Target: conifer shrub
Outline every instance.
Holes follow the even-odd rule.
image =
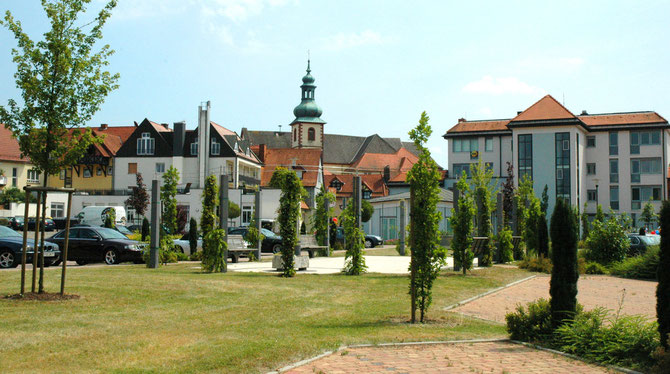
[[[660,214],[661,238],[659,260],[659,264],[657,268],[657,278],[658,282],[657,289],[657,307],[658,331],[660,335],[661,344],[666,351],[669,349],[668,344],[668,340],[670,340],[670,201],[665,200],[662,204]]]
[[[577,250],[578,230],[577,217],[571,206],[563,199],[558,199],[552,216],[551,223],[552,259],[553,266],[550,284],[552,326],[557,327],[572,319],[575,315],[577,303],[576,297],[577,293],[577,283],[579,276],[577,262]]]

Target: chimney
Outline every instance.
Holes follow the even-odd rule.
[[[260,144],[259,147],[258,156],[261,162],[265,162],[266,144]]]
[[[464,122],[467,120],[464,118],[459,118],[458,121],[458,123]]]
[[[586,110],[582,110],[581,115],[588,115],[588,112]]]
[[[160,124],[166,129],[169,130],[169,124],[165,123]]]
[[[186,124],[182,121],[183,122],[174,122],[173,149],[173,156],[183,156],[184,145],[185,141],[185,128]]]
[[[138,123],[135,121],[134,122],[134,126],[137,127],[138,127]]]
[[[384,167],[383,174],[383,179],[385,183],[388,183],[390,179],[390,169],[389,165],[387,165]]]
[[[519,115],[524,111],[517,111],[517,115]]]
[[[100,130],[104,131],[105,130],[108,128],[108,124],[101,124],[100,126]]]

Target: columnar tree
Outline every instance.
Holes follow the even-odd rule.
[[[550,284],[551,310],[552,325],[556,327],[573,318],[576,311],[577,301],[577,283],[579,276],[577,262],[577,252],[578,230],[577,217],[571,206],[563,199],[558,199],[551,220],[551,237],[553,245],[552,250],[552,261],[553,265]]]
[[[526,256],[531,256],[532,254],[539,255],[539,229],[541,216],[543,216],[540,200],[531,195],[529,198],[529,204],[526,210],[526,218],[524,236],[526,248]]]
[[[140,216],[144,216],[144,215],[149,204],[149,196],[141,173],[136,173],[136,186],[132,188],[132,192],[128,198],[125,202],[125,205],[130,207],[134,209],[135,213]]]
[[[549,236],[546,217],[543,213],[538,218],[536,222],[536,233],[537,253],[539,257],[548,258],[549,254]]]
[[[502,183],[503,205],[503,223],[505,226],[509,226],[512,215],[514,203],[515,196],[514,177],[513,165],[509,162],[507,162],[507,175],[503,184]]]
[[[411,249],[410,276],[411,322],[416,323],[416,310],[420,310],[420,322],[424,322],[425,314],[432,301],[432,286],[439,273],[441,266],[445,263],[446,253],[439,245],[440,239],[439,223],[441,219],[441,214],[437,209],[437,204],[439,200],[439,183],[440,175],[437,166],[425,144],[432,133],[432,128],[428,124],[429,118],[424,110],[416,128],[410,131],[409,135],[420,152],[419,159],[407,174],[407,181],[410,185],[411,202],[410,211],[410,242]]]
[[[643,207],[643,211],[640,215],[640,219],[645,223],[645,227],[649,230],[653,229],[652,228],[652,222],[656,221],[657,215],[651,202],[652,201],[647,201]]]
[[[661,345],[667,350],[669,349],[670,329],[670,201],[665,200],[662,204],[660,215],[661,236],[660,253],[660,259],[657,272],[657,276],[658,282],[656,294],[657,298],[657,307],[656,305],[658,324],[658,330],[660,334]]]
[[[256,213],[256,207],[254,206],[252,213],[251,220],[248,227],[245,239],[251,246],[255,248],[258,244],[259,239],[262,243],[265,237],[257,228]],[[260,257],[258,260],[260,261]]]
[[[195,254],[197,250],[198,231],[197,226],[197,222],[195,218],[191,218],[189,224],[189,229],[188,233],[189,245],[191,254]]]
[[[585,201],[583,211],[580,217],[581,218],[582,232],[582,240],[584,241],[588,238],[590,226],[589,227],[588,215],[586,212],[587,208],[587,204]]]
[[[493,175],[493,170],[486,168],[481,160],[476,164],[471,164],[470,169],[472,178],[473,192],[477,215],[477,236],[482,237],[489,237],[488,245],[483,249],[482,260],[479,266],[491,266],[493,257],[493,245],[491,217],[491,212],[494,208],[494,203],[492,199],[494,195],[494,187],[491,182]]]
[[[200,226],[203,238],[203,239],[211,232],[216,228],[217,218],[216,210],[219,203],[218,194],[218,188],[216,176],[211,175],[206,178],[202,197],[201,220]],[[203,240],[203,264],[205,263],[206,259],[213,255],[217,251],[209,251],[207,241]]]
[[[316,239],[319,245],[325,246],[327,243],[328,226],[332,212],[332,208],[324,206],[324,202],[326,199],[331,203],[336,201],[333,193],[326,190],[325,186],[322,186],[316,196],[316,211],[313,217],[313,222],[312,224],[316,232]]]
[[[343,272],[348,275],[359,275],[365,272],[367,269],[363,255],[364,241],[364,233],[358,226],[356,219],[355,204],[350,203],[341,214],[340,217],[344,233],[346,250],[345,255],[345,265]]]
[[[534,234],[533,225],[530,221],[535,216],[531,216],[531,210],[533,207],[533,201],[537,198],[535,198],[532,179],[529,178],[528,175],[524,175],[520,180],[516,195],[515,197],[517,206],[517,225],[518,233],[523,237],[526,248],[526,252],[528,253],[529,247],[533,247],[532,243],[534,239],[532,234]],[[520,248],[514,255],[517,260],[524,256]]]
[[[176,199],[177,189],[177,185],[180,179],[178,170],[171,165],[170,168],[162,175],[163,181],[160,196],[163,210],[163,214],[161,216],[164,227],[172,234],[178,233],[177,218],[177,203]]]
[[[282,249],[281,253],[283,265],[282,277],[292,277],[295,275],[294,262],[294,250],[298,242],[297,235],[297,224],[300,212],[300,202],[302,198],[302,190],[301,182],[294,171],[290,171],[284,168],[278,167],[273,174],[270,182],[270,186],[281,189],[279,213],[278,217],[280,228],[280,234],[282,238]]]
[[[458,209],[452,209],[452,215],[450,218],[450,223],[453,229],[453,236],[451,244],[454,260],[454,269],[462,268],[463,274],[468,270],[472,268],[474,255],[471,248],[472,244],[473,218],[475,213],[475,209],[473,200],[465,171],[463,173],[456,185],[459,193],[458,203]]]
[[[142,221],[141,230],[141,240],[144,241],[148,240],[150,233],[150,225],[148,220],[145,216]]]

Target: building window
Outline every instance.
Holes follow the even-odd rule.
[[[339,180],[335,178],[335,179],[332,180],[330,184],[330,187],[332,187],[336,189],[336,191],[341,191],[341,189],[343,185],[343,183]]]
[[[83,177],[86,178],[91,178],[92,174],[91,170],[90,168],[85,166],[83,169]]]
[[[617,183],[619,182],[618,173],[618,159],[610,159],[609,161],[610,175],[610,183]]]
[[[190,154],[193,155],[197,155],[198,153],[198,139],[196,138],[190,145]]]
[[[596,140],[595,136],[588,136],[586,137],[587,143],[587,148],[596,147]]]
[[[59,178],[60,180],[64,180],[65,178],[65,171],[63,168],[59,173]]]
[[[242,225],[249,225],[251,221],[252,215],[252,206],[248,205],[243,205],[242,210]]]
[[[29,171],[28,169],[28,174],[27,179],[28,183],[39,183],[39,172],[35,169],[30,169]]]
[[[18,169],[16,168],[12,168],[12,187],[17,187],[18,175]]]
[[[588,163],[586,164],[587,168],[587,175],[595,175],[596,173],[596,164],[594,163]]]
[[[518,170],[519,176],[519,181],[523,180],[523,176],[527,175],[531,180],[533,176],[532,163],[533,163],[532,152],[532,134],[528,134],[524,135],[518,135],[518,152],[519,166]]]
[[[618,132],[610,132],[609,135],[609,155],[611,156],[615,155],[618,155]]]
[[[297,140],[297,130],[295,127],[293,130],[293,141],[296,142]]]
[[[150,133],[142,133],[140,138],[137,141],[137,155],[153,155],[155,148],[155,139],[151,138]]]
[[[364,199],[366,200],[371,198],[372,191],[366,187],[364,185],[362,193],[362,199]]]
[[[485,151],[488,152],[492,152],[493,150],[493,139],[492,137],[489,137],[485,138]]]
[[[661,158],[651,158],[647,159],[631,159],[631,182],[636,183],[640,183],[640,174],[662,174]]]
[[[107,175],[109,176],[113,175],[113,168],[112,166],[108,166],[107,169]]]
[[[632,188],[632,201],[631,208],[634,210],[641,209],[642,202],[653,201],[661,201],[661,186],[636,186]]]
[[[617,186],[610,186],[610,208],[614,210],[618,210],[619,208],[619,187]]]
[[[453,152],[458,153],[469,153],[473,151],[478,151],[478,138],[467,138],[463,139],[453,139]]]
[[[219,155],[220,153],[220,144],[216,138],[211,138],[211,155]]]
[[[453,176],[457,179],[461,178],[461,177],[464,171],[468,179],[471,176],[470,171],[470,165],[472,164],[466,163],[464,164],[453,164],[452,167],[454,172]]]
[[[308,130],[308,141],[315,141],[315,129],[311,127]]]
[[[50,216],[53,218],[60,218],[64,217],[64,203],[60,203],[52,202],[51,205]]]
[[[136,174],[137,172],[137,163],[128,163],[128,174]]]
[[[630,132],[630,154],[640,154],[640,146],[649,145],[660,145],[660,132],[656,130],[652,130],[650,131],[642,131]]]
[[[98,166],[97,168],[96,166],[96,176],[101,176],[103,173],[103,167]]]
[[[165,164],[163,163],[156,163],[155,166],[155,172],[158,173],[164,173],[165,171]]]
[[[597,202],[597,190],[587,190],[587,200],[590,201]]]
[[[556,199],[564,199],[570,202],[571,193],[570,189],[571,185],[570,176],[570,145],[569,141],[570,137],[570,133],[556,133],[555,136],[556,160],[555,164],[556,174]]]

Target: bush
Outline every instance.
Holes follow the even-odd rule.
[[[659,253],[660,253],[658,245],[649,248],[643,255],[627,258],[621,262],[615,263],[610,266],[610,273],[613,275],[626,278],[639,279],[656,279],[658,266],[660,261]]]
[[[202,261],[202,256],[203,252],[201,251],[197,251],[199,252],[195,252],[190,255],[190,261]]]
[[[518,263],[518,267],[524,269],[534,272],[540,272],[550,274],[552,270],[553,266],[551,260],[548,258],[542,257],[537,258],[526,258],[522,260]]]
[[[509,227],[505,226],[498,234],[497,240],[499,245],[498,262],[501,263],[505,263],[513,261],[513,252],[514,248],[512,238],[512,232]]]
[[[336,241],[332,248],[333,248],[333,251],[340,251],[344,249],[341,242],[337,241]]]
[[[585,268],[584,273],[587,274],[607,274],[609,273],[608,269],[604,266],[596,262],[586,262],[585,264]]]
[[[565,324],[557,328],[554,333],[554,346],[562,351],[602,363],[627,367],[635,369],[649,369],[653,364],[652,352],[656,350],[659,345],[656,323],[647,321],[643,316],[632,315],[620,316],[609,318],[606,310],[602,308],[597,308],[589,312],[581,313],[576,315],[572,323]]]
[[[628,237],[620,223],[616,217],[612,216],[605,222],[594,221],[593,225],[586,242],[587,250],[584,257],[589,261],[597,262],[603,265],[608,265],[614,262],[622,261],[625,257],[630,245]]]
[[[204,241],[206,245],[203,246],[203,252],[202,267],[205,272],[226,272],[227,268],[227,260],[226,255],[227,249],[227,245],[225,241],[226,233],[221,229],[214,229],[205,236]]]
[[[175,252],[177,261],[187,261],[189,260],[189,256],[182,252]]]
[[[517,305],[516,312],[509,313],[505,316],[506,322],[506,327],[511,339],[527,342],[546,342],[551,339],[552,333],[550,304],[548,300],[542,298],[527,304],[527,309],[521,305]]]

